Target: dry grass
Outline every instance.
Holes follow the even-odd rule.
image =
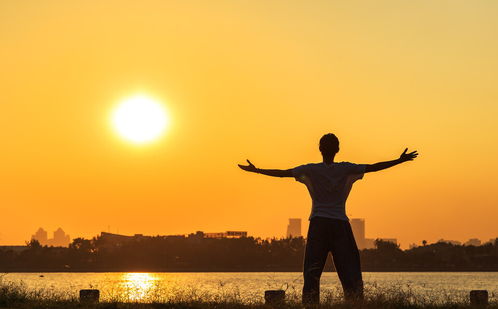
[[[130,295],[123,294],[122,291],[113,295],[112,290],[102,297],[106,301],[96,304],[81,304],[76,297],[55,292],[51,288],[35,289],[28,289],[24,284],[4,282],[0,279],[0,308],[18,308],[22,309],[29,308],[54,308],[81,309],[86,308],[105,309],[120,308],[127,309],[180,308],[203,309],[211,308],[222,309],[243,309],[272,308],[263,304],[260,298],[249,299],[241,297],[238,289],[226,289],[221,283],[218,291],[214,293],[201,292],[193,287],[180,287],[165,289],[157,285],[148,295],[142,295],[140,302],[135,301],[129,296],[135,292],[129,290]],[[322,304],[318,306],[311,306],[306,308],[359,308],[372,309],[383,308],[388,309],[393,308],[473,308],[465,298],[459,299],[449,294],[442,297],[440,290],[433,298],[429,293],[422,296],[415,293],[408,287],[395,286],[388,288],[371,284],[366,286],[365,301],[355,303],[351,302],[347,303],[342,301],[342,292],[338,289],[322,293]],[[291,309],[304,308],[300,303],[300,295],[297,288],[290,286],[287,290],[287,303],[277,308],[287,308]],[[498,302],[492,298],[492,303],[486,308],[493,308],[498,309]]]

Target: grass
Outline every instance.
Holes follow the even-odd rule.
[[[200,292],[194,288],[183,288],[169,289],[166,297],[161,290],[156,288],[152,294],[145,297],[139,302],[131,300],[129,295],[112,295],[101,295],[105,301],[97,304],[81,304],[76,297],[54,292],[52,288],[34,289],[28,289],[24,284],[0,281],[0,308],[19,309],[31,308],[48,309],[57,309],[62,308],[73,309],[133,309],[173,308],[204,309],[212,308],[221,309],[254,309],[263,308],[267,309],[272,307],[264,305],[260,299],[254,300],[242,299],[237,289],[226,290],[221,287],[219,291],[215,293]],[[435,309],[444,308],[475,308],[470,305],[467,299],[459,299],[448,295],[436,298],[428,294],[422,296],[414,292],[410,288],[395,286],[388,288],[371,285],[366,286],[365,301],[355,303],[347,303],[342,301],[340,290],[326,291],[322,296],[322,304],[318,306],[312,306],[307,308],[339,309],[354,308],[384,308],[388,309],[395,308],[431,308]],[[277,308],[299,309],[304,308],[300,303],[300,295],[293,289],[287,291],[287,302]],[[494,298],[487,308],[498,309],[498,303]]]

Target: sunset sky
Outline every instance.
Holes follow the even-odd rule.
[[[485,241],[498,236],[498,19],[498,1],[133,1],[0,1],[0,244],[23,244],[41,226],[51,233],[60,226],[73,237],[92,237],[103,231],[148,235],[243,230],[260,237],[284,236],[288,217],[303,218],[305,232],[311,204],[306,188],[292,178],[280,179],[242,172],[237,166],[248,158],[259,168],[290,168],[304,163],[321,161],[317,140],[326,132],[335,132],[342,144],[336,160],[366,163],[396,159],[406,146],[419,151],[419,159],[382,172],[368,174],[354,186],[348,201],[347,215],[366,219],[366,237],[396,237],[403,247],[426,240],[479,238]],[[152,143],[137,145],[118,137],[110,116],[120,102],[141,93],[163,103],[171,121],[164,135]]]

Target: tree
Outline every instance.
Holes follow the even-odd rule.
[[[34,250],[38,249],[42,248],[42,247],[39,241],[35,239],[33,239],[31,240],[26,242],[26,246],[27,245],[29,249],[36,249]]]
[[[375,246],[378,250],[383,251],[396,251],[400,250],[399,248],[399,244],[393,242],[381,240],[382,239],[376,239],[375,242]]]

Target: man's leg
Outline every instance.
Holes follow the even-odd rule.
[[[302,298],[303,304],[319,304],[320,279],[326,260],[329,250],[328,243],[329,245],[329,238],[328,236],[325,222],[319,218],[311,218],[307,238],[304,262],[304,282]]]
[[[363,299],[363,284],[361,271],[360,258],[359,254],[349,222],[345,221],[337,220],[332,226],[331,250],[335,266],[344,291],[345,300]]]

